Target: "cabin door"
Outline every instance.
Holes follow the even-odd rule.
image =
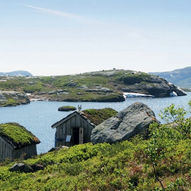
[[[83,128],[73,128],[73,144],[75,145],[79,144],[83,144]]]
[[[79,144],[79,128],[73,128],[73,144],[75,145]]]
[[[83,128],[79,128],[79,144],[83,144]]]

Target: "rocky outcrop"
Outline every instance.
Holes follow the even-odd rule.
[[[23,163],[16,163],[8,170],[12,172],[17,172],[26,173],[35,172],[41,170],[45,169],[44,168],[44,166],[40,164],[36,164],[30,165]]]
[[[139,77],[133,77],[133,74],[130,79],[127,77],[123,78],[123,82],[125,85],[126,86],[122,88],[122,91],[127,92],[141,93],[144,94],[151,95],[155,97],[169,97],[174,93],[178,96],[183,96],[187,94],[184,91],[177,87],[175,85],[168,82],[166,80],[153,75],[152,75],[145,77],[146,76],[142,77],[138,78]]]
[[[15,163],[9,170],[12,172],[25,172],[26,173],[33,172],[33,171],[32,167],[26,164],[22,163]]]
[[[91,139],[92,143],[104,143],[102,142],[114,143],[120,141],[126,140],[138,134],[142,134],[147,135],[147,130],[150,124],[154,122],[157,122],[154,112],[146,105],[138,102],[131,105],[122,111],[120,112],[115,116],[110,118],[94,128],[92,132]]]
[[[65,145],[58,147],[54,147],[49,150],[48,152],[59,151],[57,150],[64,149],[69,149],[69,147],[67,146],[63,146]]]
[[[30,103],[30,101],[28,97],[25,93],[22,93],[14,91],[0,91],[0,106],[15,106],[17,105]]]
[[[113,91],[111,89],[103,87],[100,88],[90,89],[85,90],[87,91],[85,92],[93,92],[100,93],[98,92],[108,93],[112,93]]]

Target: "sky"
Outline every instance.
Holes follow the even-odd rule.
[[[34,75],[60,75],[80,73],[84,72],[110,69],[114,68],[121,69],[127,69],[148,72],[168,71],[189,66],[191,66],[191,0],[5,0],[0,0],[0,72],[7,72],[15,70],[26,70],[30,72]]]

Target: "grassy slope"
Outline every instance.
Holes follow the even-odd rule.
[[[131,71],[120,70],[112,71],[113,70],[105,72],[106,71],[91,73],[87,73],[75,75],[60,76],[50,77],[40,77],[28,78],[22,77],[10,78],[0,77],[0,90],[13,90],[30,93],[43,97],[43,96],[51,100],[67,100],[74,101],[78,100],[85,101],[108,101],[116,99],[123,99],[122,94],[121,88],[126,87],[126,84],[133,79],[134,83],[146,83],[150,79],[150,75],[141,72],[137,73],[134,73]],[[92,89],[100,89],[103,87],[113,91],[114,92],[105,92],[101,90],[97,92],[91,92],[87,90]]]
[[[132,141],[126,141],[112,145],[106,144],[96,144],[98,145],[87,144],[75,146],[68,149],[62,149],[36,157],[38,158],[26,160],[25,163],[30,164],[41,164],[47,167],[43,170],[41,170],[34,173],[23,173],[9,172],[9,168],[14,164],[5,164],[0,166],[0,186],[1,190],[11,191],[16,190],[22,191],[33,190],[44,190],[48,191],[59,190],[71,191],[75,190],[108,191],[120,190],[133,191],[131,190],[141,191],[160,190],[160,185],[155,178],[152,166],[149,162],[145,152],[148,142],[148,141],[136,138]],[[191,139],[176,141],[175,145],[169,149],[165,160],[160,161],[156,170],[168,191],[180,191],[189,190],[191,187],[191,159],[190,155],[191,151]]]
[[[0,124],[0,135],[5,137],[10,140],[10,141],[14,143],[15,146],[21,147],[25,145],[28,145],[34,143],[39,143],[39,141],[37,137],[36,137],[30,132],[23,127],[16,123],[6,123],[4,124]]]

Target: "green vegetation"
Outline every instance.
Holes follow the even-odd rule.
[[[22,126],[16,123],[6,123],[4,124],[0,124],[0,136],[7,138],[10,141],[18,148],[22,147],[26,145],[37,143],[39,143],[39,142],[38,138],[33,135],[32,133],[27,130]]]
[[[103,71],[93,72],[75,75],[58,76],[48,77],[0,77],[0,90],[7,90],[5,91],[14,90],[20,92],[31,93],[33,98],[50,100],[55,101],[88,101],[109,102],[124,101],[123,93],[124,89],[133,92],[149,94],[153,94],[160,97],[159,92],[164,91],[161,95],[168,96],[168,92],[162,88],[161,83],[161,79],[158,78],[143,72],[137,72],[126,70],[109,70]],[[150,92],[152,89],[154,86],[155,92]],[[159,91],[156,94],[156,89],[162,91]]]
[[[15,106],[20,104],[19,101],[16,100],[12,98],[8,98],[8,100],[7,100],[4,102],[5,101],[1,102],[1,104],[3,107],[10,106]]]
[[[25,104],[30,102],[29,98],[24,94],[12,91],[8,92],[9,91],[1,91],[0,94],[1,99],[0,100],[0,107],[3,106],[3,107],[10,106],[14,106],[22,104]]]
[[[23,91],[29,93],[40,92],[43,88],[43,86],[41,82],[37,82],[37,83],[29,85],[25,85],[27,86],[23,87]]]
[[[119,93],[114,93],[116,94],[112,94],[103,96],[99,96],[98,98],[95,98],[91,101],[105,102],[117,102],[124,101],[124,99],[123,95]]]
[[[58,111],[72,111],[76,110],[76,107],[72,106],[62,106],[58,108]]]
[[[15,163],[1,164],[0,169],[0,186],[1,190],[11,191],[16,190],[23,191],[44,190],[49,191],[56,190],[71,191],[75,190],[82,191],[86,190],[97,191],[113,191],[117,190],[134,191],[189,191],[191,187],[191,118],[185,119],[185,112],[183,108],[178,108],[171,104],[162,114],[163,119],[176,125],[172,126],[170,123],[161,125],[157,124],[152,124],[149,130],[150,134],[149,139],[145,140],[140,137],[135,137],[128,141],[125,141],[111,145],[106,143],[93,145],[91,143],[75,146],[68,149],[64,148],[23,161],[27,164],[32,165],[36,164],[43,165],[45,169],[32,173],[9,172],[9,168]]]
[[[22,77],[8,77],[10,78],[0,77],[2,79],[6,81],[0,81],[0,90],[7,90],[5,91],[13,90],[27,93],[31,93],[35,96],[41,97],[45,99],[60,101],[124,101],[123,97],[122,92],[119,91],[117,87],[113,86],[112,81],[104,76],[95,75],[93,76],[89,74],[78,75],[57,76],[53,77],[32,77],[28,78]],[[110,92],[105,91],[100,88],[106,88],[110,89]],[[98,90],[94,92],[88,91],[92,89]]]
[[[119,78],[118,76],[118,80],[124,83],[125,84],[131,85],[137,83],[146,82],[150,82],[151,78],[151,75],[147,74],[148,73],[138,72],[132,72],[127,75],[128,74],[122,74]]]
[[[117,114],[117,111],[113,110],[115,109],[109,108],[106,108],[102,109],[88,109],[83,111],[84,115],[92,122],[96,125],[100,124],[101,123],[107,119]]]

